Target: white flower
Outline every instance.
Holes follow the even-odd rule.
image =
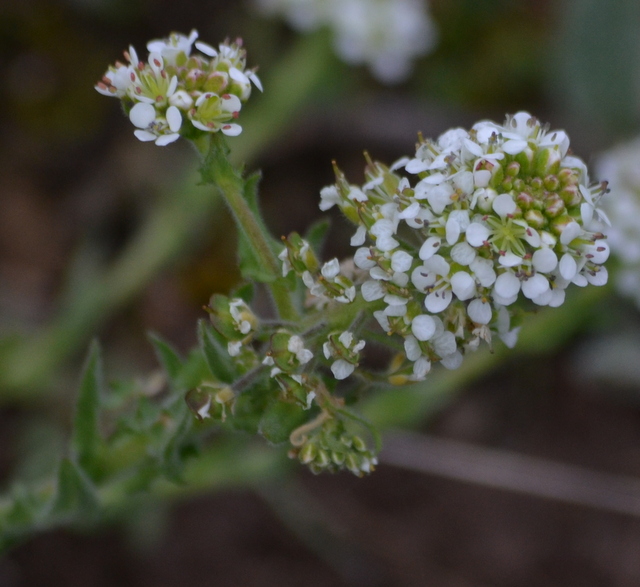
[[[294,354],[299,363],[303,365],[307,363],[313,358],[313,354],[310,350],[305,348],[303,339],[297,335],[290,336],[288,343],[288,351]]]
[[[384,83],[396,83],[404,80],[410,72],[412,59],[431,50],[436,40],[436,31],[428,13],[426,3],[422,0],[254,0],[259,9],[267,14],[284,16],[292,26],[303,32],[323,26],[331,28],[334,34],[334,43],[337,54],[348,63],[368,65],[375,76]]]
[[[331,366],[331,370],[334,376],[338,380],[342,380],[347,378],[353,373],[355,369],[355,365],[343,359],[337,359]]]
[[[340,202],[341,198],[337,188],[333,186],[328,186],[322,189],[320,193],[321,195],[320,210],[325,211],[329,209]]]
[[[175,66],[178,55],[183,52],[186,57],[190,56],[191,47],[198,36],[198,32],[193,29],[188,37],[177,33],[172,33],[169,38],[165,39],[151,41],[147,43],[147,50],[151,53],[159,53],[165,61]]]
[[[323,345],[323,351],[324,355],[327,360],[335,359],[331,366],[331,370],[334,376],[337,380],[343,380],[350,376],[355,370],[357,366],[360,352],[365,346],[365,340],[356,340],[351,331],[344,331],[338,336],[330,335],[328,339]]]

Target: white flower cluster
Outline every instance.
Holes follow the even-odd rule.
[[[349,64],[367,64],[377,78],[386,83],[396,83],[405,79],[410,73],[412,59],[430,51],[436,42],[436,31],[428,12],[426,0],[255,0],[260,10],[267,14],[279,14],[284,16],[294,28],[304,31],[324,26],[330,27],[334,33],[336,53]]]
[[[620,266],[615,276],[615,285],[619,292],[634,299],[640,307],[640,137],[632,141],[614,148],[602,154],[597,160],[597,173],[603,177],[607,177],[609,184],[617,196],[606,200],[604,207],[611,221],[610,226],[604,225],[603,230],[607,235],[612,252],[620,262]]]
[[[252,70],[246,70],[245,52],[240,41],[233,43],[224,42],[216,49],[205,43],[196,41],[198,34],[194,29],[188,37],[173,32],[168,39],[151,41],[146,45],[150,55],[146,63],[139,59],[135,49],[131,46],[125,56],[127,63],[116,62],[105,74],[95,87],[100,94],[120,98],[132,124],[136,127],[135,136],[142,141],[154,141],[159,147],[174,142],[183,134],[193,133],[195,129],[205,132],[215,132],[220,131],[229,136],[237,136],[242,131],[241,126],[234,122],[238,115],[242,105],[250,96],[252,83],[261,90],[260,81]],[[204,55],[191,55],[193,44]],[[185,118],[191,122],[190,129],[183,125]]]
[[[550,131],[526,112],[509,116],[503,126],[483,120],[468,131],[459,128],[448,131],[436,141],[422,140],[413,158],[400,159],[391,169],[370,161],[366,169],[367,182],[363,187],[351,186],[338,170],[336,185],[322,189],[320,209],[326,210],[336,204],[359,227],[350,243],[355,246],[354,263],[369,274],[359,290],[366,301],[384,305],[373,313],[384,330],[404,337],[406,358],[414,364],[406,379],[422,380],[435,359],[450,369],[459,366],[464,351],[475,349],[482,339],[490,344],[494,333],[512,347],[517,333],[510,327],[517,301],[523,298],[541,306],[560,306],[568,286],[604,285],[608,273],[602,265],[609,255],[609,246],[596,224],[604,217],[597,206],[607,184],[590,185],[586,165],[578,158],[568,154],[569,140],[564,131]],[[403,168],[408,178],[394,172]]]

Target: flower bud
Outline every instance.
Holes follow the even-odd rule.
[[[305,240],[296,232],[292,232],[288,237],[281,237],[285,247],[279,256],[283,263],[283,275],[287,275],[291,269],[300,276],[306,271],[314,273],[318,270],[319,266],[318,260],[309,243]]]
[[[286,373],[294,373],[301,367],[309,362],[313,357],[313,353],[304,347],[304,342],[302,338],[285,330],[280,330],[271,337],[271,345],[267,356],[280,371]],[[273,377],[277,374],[272,371]]]

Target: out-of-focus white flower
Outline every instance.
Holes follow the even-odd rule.
[[[632,297],[640,307],[640,137],[618,146],[602,154],[597,161],[597,173],[607,179],[614,196],[605,201],[603,207],[608,217],[601,224],[602,230],[608,237],[607,241],[611,251],[621,263],[616,274],[615,285],[622,295]]]
[[[437,33],[428,11],[426,0],[254,0],[259,10],[266,14],[281,15],[296,29],[305,31],[323,26],[331,28],[334,34],[334,45],[339,56],[350,64],[366,64],[380,81],[391,84],[403,81],[410,73],[413,59],[425,54],[433,48],[437,39]]]

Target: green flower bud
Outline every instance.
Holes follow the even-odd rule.
[[[296,274],[300,276],[306,271],[313,273],[317,272],[319,268],[319,262],[309,243],[305,240],[296,232],[292,232],[288,237],[281,237],[285,247],[279,256],[283,263],[283,275],[287,275],[292,269]]]

